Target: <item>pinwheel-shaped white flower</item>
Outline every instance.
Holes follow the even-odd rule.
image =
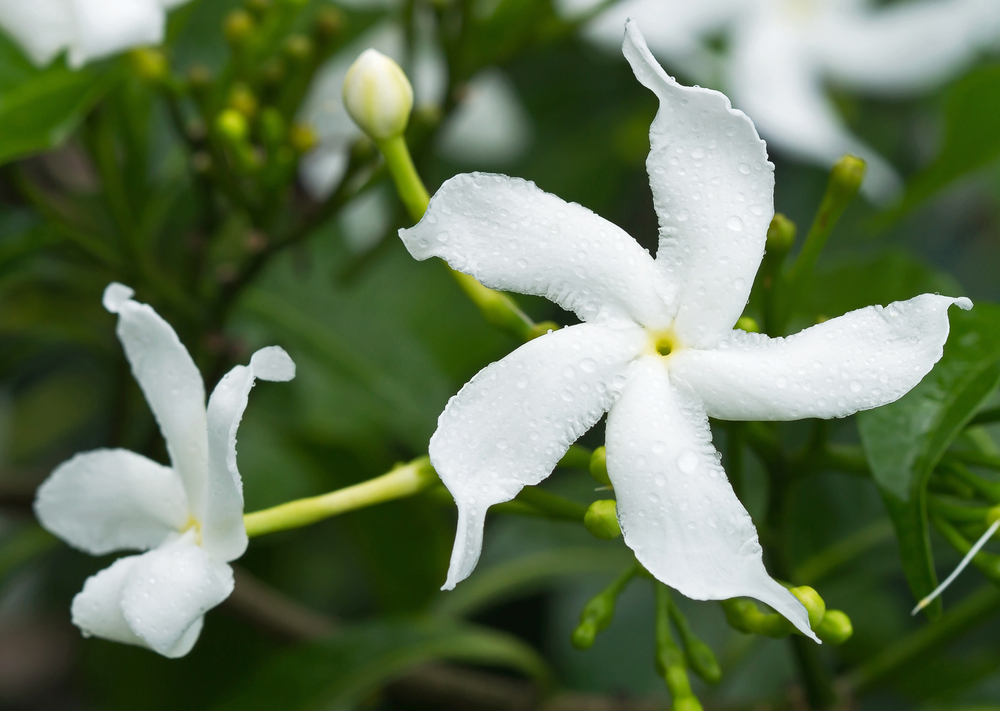
[[[866,158],[870,168],[863,188],[869,197],[882,202],[898,194],[900,178],[886,160],[850,132],[825,90],[829,83],[857,91],[893,98],[921,93],[955,76],[987,48],[1000,46],[1000,3],[995,0],[911,0],[880,8],[871,0],[622,0],[587,26],[586,35],[604,47],[617,48],[623,22],[630,17],[643,24],[653,53],[697,81],[710,84],[722,80],[736,105],[747,113],[770,144],[807,160],[829,166],[847,152]],[[728,40],[720,64],[707,45],[722,34]],[[563,0],[566,12],[594,4],[591,0]]]
[[[134,47],[162,43],[164,36],[166,11],[189,0],[0,0],[0,25],[25,51],[38,66],[45,66],[62,51],[68,51],[68,62],[71,67],[78,68],[91,61]]]
[[[634,24],[627,24],[624,51],[638,80],[659,96],[660,109],[652,125],[647,166],[660,226],[660,243],[655,260],[622,230],[579,205],[565,202],[525,181],[487,174],[456,175],[439,189],[419,225],[399,233],[414,258],[438,256],[492,288],[546,296],[586,322],[543,335],[482,370],[448,403],[430,443],[430,459],[459,506],[458,532],[445,589],[468,576],[478,560],[487,508],[546,478],[569,445],[607,413],[607,461],[625,541],[652,575],[693,599],[720,599],[747,595],[769,604],[811,637],[806,612],[794,596],[767,575],[754,525],[729,484],[711,440],[708,417],[735,420],[784,420],[841,417],[896,400],[921,380],[939,358],[948,332],[947,306],[971,307],[970,301],[928,294],[883,308],[875,305],[831,320],[784,339],[732,330],[744,307],[763,252],[767,228],[772,216],[773,167],[751,121],[717,91],[679,86],[654,60]]]
[[[172,466],[167,467],[125,449],[103,449],[79,454],[58,467],[38,490],[34,510],[43,526],[73,546],[97,556],[122,549],[149,550],[143,554],[124,557],[90,578],[72,603],[72,619],[84,634],[146,647],[168,657],[182,657],[192,648],[200,633],[205,612],[224,601],[233,590],[233,573],[228,563],[242,555],[248,545],[243,520],[242,482],[236,464],[236,432],[255,378],[285,382],[294,377],[295,365],[281,347],[267,347],[254,353],[249,366],[236,366],[220,381],[206,407],[204,388],[198,369],[173,330],[150,306],[133,301],[131,288],[112,283],[104,293],[104,307],[120,316],[117,331],[134,374],[164,435]]]

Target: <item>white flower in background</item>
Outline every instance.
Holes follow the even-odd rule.
[[[90,61],[108,56],[137,46],[158,44],[163,42],[167,11],[189,0],[0,0],[0,27],[17,42],[38,66],[45,66],[61,52],[68,51],[68,64],[77,69]]]
[[[638,80],[657,95],[661,106],[650,130],[649,176],[660,225],[660,244],[655,260],[622,230],[579,205],[565,202],[524,180],[479,173],[455,176],[439,189],[420,224],[399,234],[415,259],[437,256],[491,288],[545,296],[585,321],[537,338],[482,370],[448,403],[429,446],[430,460],[458,504],[459,521],[446,590],[469,575],[478,560],[487,508],[546,478],[571,444],[607,412],[607,461],[624,538],[642,564],[661,581],[695,600],[749,596],[767,603],[812,637],[804,606],[766,573],[754,524],[730,486],[711,441],[708,417],[730,420],[785,420],[840,417],[895,401],[922,379],[941,355],[949,328],[947,309],[952,303],[970,309],[970,301],[929,294],[883,307],[867,307],[781,339],[732,329],[745,305],[760,262],[773,209],[773,168],[751,121],[717,91],[679,86],[654,60],[634,23],[628,22],[623,50]]]
[[[255,379],[286,381],[294,378],[295,364],[279,346],[257,350],[248,366],[236,366],[220,381],[206,407],[204,387],[199,371],[172,328],[150,306],[132,301],[133,290],[114,282],[105,290],[103,304],[119,317],[117,332],[133,371],[165,438],[171,463],[169,468],[125,449],[102,449],[79,454],[57,467],[36,493],[35,513],[44,527],[73,546],[97,556],[124,549],[149,551],[121,558],[89,579],[71,604],[72,620],[85,634],[146,647],[170,658],[187,654],[200,634],[205,612],[224,601],[233,590],[233,573],[228,563],[242,555],[248,543],[243,520],[242,482],[236,463],[236,433]]]
[[[389,22],[367,33],[329,60],[318,72],[298,116],[299,121],[311,126],[319,138],[319,144],[300,161],[300,178],[307,193],[315,200],[324,200],[338,187],[348,166],[351,146],[363,135],[344,109],[342,89],[348,70],[362,52],[370,47],[402,64],[405,51],[405,41],[401,27]],[[530,122],[510,82],[495,69],[485,70],[470,80],[459,104],[440,131],[439,148],[447,158],[467,165],[501,165],[522,155],[530,140]],[[441,106],[447,87],[447,65],[434,40],[434,28],[421,20],[409,68],[416,109]],[[387,202],[381,209],[390,210]]]
[[[850,132],[827,93],[827,85],[889,98],[914,95],[927,91],[957,75],[987,49],[1000,46],[1000,3],[996,0],[910,0],[881,7],[870,0],[622,0],[589,24],[584,35],[610,50],[619,46],[624,19],[631,17],[644,26],[653,53],[696,82],[724,85],[736,105],[748,114],[770,145],[805,160],[829,167],[846,152],[865,158],[869,167],[863,189],[869,198],[883,203],[899,195],[900,180],[892,165]],[[569,17],[596,4],[591,0],[562,0],[562,10]],[[709,48],[710,41],[723,36],[725,51],[721,57]]]

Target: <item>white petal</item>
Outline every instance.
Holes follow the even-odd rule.
[[[136,46],[158,44],[163,40],[165,25],[165,13],[158,0],[71,0],[77,25],[77,33],[69,48],[69,64],[78,68],[87,62],[126,50]]]
[[[626,543],[640,561],[657,579],[693,599],[714,600],[744,596],[759,599],[789,619],[801,631],[814,639],[804,606],[789,592],[769,576],[762,562],[762,551],[753,522],[731,488],[712,442],[706,414],[696,399],[671,384],[662,359],[648,355],[635,362],[629,371],[629,381],[621,398],[609,411],[607,430],[607,465],[617,498],[618,514]]]
[[[461,101],[441,128],[438,149],[448,159],[464,165],[487,166],[502,166],[516,161],[526,150],[531,140],[532,126],[530,117],[522,105],[512,82],[498,69],[493,68],[484,70],[472,78],[465,87]]]
[[[589,322],[602,313],[613,318],[631,318],[649,326],[667,326],[670,321],[670,287],[647,252],[619,228],[578,204],[568,203],[525,180],[484,173],[460,174],[446,181],[432,198],[427,212],[416,226],[400,231],[400,237],[412,255],[420,261],[436,255],[491,288],[544,296]]]
[[[356,136],[348,140],[329,139],[305,154],[299,162],[299,178],[305,191],[314,201],[322,202],[331,196],[340,184],[348,168],[350,147]]]
[[[70,0],[2,0],[0,4],[0,27],[18,43],[36,65],[42,66],[46,65],[69,44],[75,34],[76,26],[73,18]]]
[[[869,198],[881,203],[891,201],[901,190],[901,180],[890,164],[848,130],[825,92],[823,74],[810,45],[810,36],[792,23],[763,20],[746,24],[734,38],[727,80],[735,103],[751,116],[758,129],[771,145],[800,159],[830,167],[845,154],[849,153],[865,159],[868,164],[862,189]]]
[[[172,463],[182,479],[192,514],[199,520],[203,509],[207,467],[207,429],[204,387],[201,376],[192,359],[172,328],[150,306],[132,301],[132,289],[113,282],[105,291],[104,304],[109,311],[119,315],[117,333],[130,363],[133,374],[140,386],[164,436]]]
[[[660,98],[660,108],[650,130],[651,151],[646,162],[660,226],[660,243],[656,261],[680,288],[679,307],[673,328],[682,343],[699,347],[712,346],[733,326],[745,306],[764,248],[766,231],[773,214],[773,166],[767,160],[766,146],[745,114],[732,108],[724,94],[708,89],[681,86],[665,73],[650,53],[634,21],[627,22],[623,51],[637,78]]]
[[[633,326],[613,327],[591,324],[581,324],[550,333],[525,344],[500,361],[483,369],[452,398],[441,416],[429,447],[430,459],[440,477],[454,497],[459,509],[458,530],[445,589],[450,589],[472,572],[480,553],[485,516],[488,506],[512,499],[524,486],[536,484],[548,476],[571,443],[596,423],[619,394],[626,365],[646,346],[645,332]]]
[[[185,4],[191,0],[159,0],[160,4],[163,8],[168,10],[181,5]]]
[[[161,544],[170,534],[183,528],[188,521],[189,513],[182,482],[175,471],[130,451],[121,449],[105,449],[78,454],[58,467],[38,489],[34,505],[36,516],[45,528],[74,546],[95,555],[123,549],[147,549]]]
[[[258,351],[253,355],[249,366],[236,366],[218,383],[209,401],[208,414],[209,477],[204,517],[202,521],[202,544],[214,559],[230,561],[242,555],[247,545],[247,537],[243,521],[243,501],[242,482],[236,462],[236,435],[255,377],[273,381],[286,381],[294,378],[295,366],[285,351],[278,347],[268,347]]]
[[[198,635],[192,629],[200,627],[203,615],[226,599],[234,588],[232,569],[226,564],[212,561],[204,549],[190,541],[192,536],[188,535],[173,542],[139,556],[127,576],[121,589],[121,607],[123,615],[132,631],[154,650],[166,656],[184,656]]]
[[[771,339],[763,335],[735,331],[714,350],[681,350],[669,356],[670,377],[689,386],[703,401],[709,416],[727,420],[791,420],[809,417],[828,418],[845,416],[895,401],[916,385],[940,358],[949,330],[948,307],[954,303],[965,310],[973,306],[968,299],[927,294],[884,307],[870,306],[819,324],[787,338]]]
[[[854,88],[871,90],[884,95],[897,96],[929,90],[953,77],[974,61],[989,44],[996,43],[1000,34],[1000,4],[994,0],[925,0],[921,2],[906,2],[875,10],[865,7],[856,8],[852,11],[830,12],[812,33],[812,47],[826,75],[838,82]]]
[[[71,607],[72,621],[86,637],[95,636],[118,642],[153,649],[143,639],[135,634],[124,617],[121,604],[122,591],[136,565],[143,556],[129,556],[118,560],[109,567],[88,578],[82,591],[74,597]],[[179,657],[187,654],[197,639],[202,626],[200,617],[188,630],[166,656]]]

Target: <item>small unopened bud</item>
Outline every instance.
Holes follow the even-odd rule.
[[[225,37],[228,42],[234,45],[241,44],[247,39],[252,32],[254,27],[254,20],[250,13],[242,9],[237,9],[228,13],[224,19],[223,32]]]
[[[263,83],[270,86],[278,85],[286,76],[286,69],[284,61],[279,57],[272,57],[264,62],[260,68],[260,76]]]
[[[259,132],[265,145],[271,147],[276,146],[284,141],[286,134],[286,122],[280,111],[273,107],[265,107],[261,112],[259,122]]]
[[[303,62],[311,58],[313,51],[313,41],[307,36],[299,34],[291,35],[286,41],[284,49],[286,56],[295,61]]]
[[[766,235],[766,250],[768,253],[777,252],[783,254],[788,252],[792,247],[794,243],[796,234],[796,225],[782,213],[776,213],[773,218],[768,228]]]
[[[611,482],[608,474],[606,458],[606,447],[602,446],[594,450],[591,458],[589,470],[593,478],[598,482],[606,486],[611,486]]]
[[[722,680],[722,672],[716,657],[707,644],[696,638],[685,639],[685,651],[691,668],[705,681],[714,684]]]
[[[850,619],[845,613],[839,610],[827,610],[825,615],[822,621],[815,631],[818,637],[824,642],[836,645],[842,644],[853,635],[853,627]]]
[[[735,328],[750,333],[760,333],[761,331],[759,325],[755,319],[745,316],[740,318],[739,318],[735,325]]]
[[[187,77],[192,89],[199,90],[206,88],[211,84],[212,78],[210,70],[205,65],[199,64],[194,64],[188,71]]]
[[[317,145],[319,141],[318,136],[311,126],[301,123],[296,123],[291,126],[289,133],[289,142],[293,149],[298,153],[306,153]]]
[[[808,613],[810,627],[815,630],[822,621],[826,612],[826,608],[825,603],[818,593],[812,588],[808,586],[790,588],[790,592],[805,606]]]
[[[216,120],[216,129],[225,138],[237,143],[245,141],[249,133],[249,127],[246,117],[240,112],[233,109],[226,109],[219,114]]]
[[[322,41],[328,41],[337,37],[342,31],[345,25],[345,18],[343,12],[337,8],[332,6],[327,6],[320,10],[314,21],[315,32],[318,38]]]
[[[242,114],[248,118],[252,118],[256,114],[258,106],[257,99],[255,95],[248,85],[242,82],[237,82],[231,88],[228,99],[228,106]]]
[[[858,191],[864,178],[866,170],[866,164],[863,159],[850,155],[844,155],[834,166],[831,172],[828,191],[846,202],[854,197]]]
[[[155,84],[163,82],[169,75],[169,66],[165,55],[160,49],[146,48],[133,49],[129,54],[129,59],[136,74],[145,81]]]
[[[580,623],[573,633],[571,639],[573,646],[582,650],[589,649],[594,643],[597,633],[602,631],[609,626],[614,614],[615,598],[607,593],[602,593],[591,599],[584,608],[581,614]]]
[[[533,339],[547,334],[552,331],[558,330],[560,328],[558,324],[552,321],[544,321],[535,324],[530,330],[528,336],[528,340],[533,340]]]
[[[246,6],[248,10],[258,16],[262,16],[271,6],[271,0],[246,0]]]
[[[343,89],[343,98],[346,109],[357,125],[373,140],[379,141],[397,137],[405,131],[413,103],[413,90],[405,74],[395,61],[373,49],[367,49],[354,62],[346,74]]]
[[[597,500],[590,505],[584,517],[584,524],[588,531],[598,538],[605,540],[611,540],[621,535],[621,530],[616,513],[616,502],[612,500]]]

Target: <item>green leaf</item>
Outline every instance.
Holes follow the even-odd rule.
[[[97,69],[69,70],[60,60],[44,69],[36,69],[6,38],[0,37],[0,164],[22,157],[54,148],[68,137],[91,108],[111,87],[118,77],[117,72]]]
[[[921,599],[936,587],[937,581],[929,544],[926,507],[926,485],[931,472],[943,453],[1000,383],[1000,306],[978,303],[971,312],[951,311],[951,333],[940,362],[912,391],[895,403],[858,415],[858,425],[863,445],[876,483],[895,526],[907,579],[916,598]],[[940,601],[927,608],[933,617],[941,613]]]
[[[240,711],[251,708],[283,708],[300,710],[349,708],[412,666],[436,660],[443,660],[512,668],[544,682],[549,674],[544,662],[532,648],[513,636],[483,627],[426,618],[413,620],[395,620],[376,622],[350,627],[328,640],[310,644],[279,654],[252,674],[233,696],[214,708],[218,711]]]
[[[950,90],[946,100],[944,137],[941,151],[935,160],[911,179],[907,186],[903,200],[886,218],[887,222],[897,219],[960,177],[970,173],[994,161],[1000,154],[1000,133],[995,129],[1000,122],[1000,65],[992,64],[975,70],[959,81]]]

